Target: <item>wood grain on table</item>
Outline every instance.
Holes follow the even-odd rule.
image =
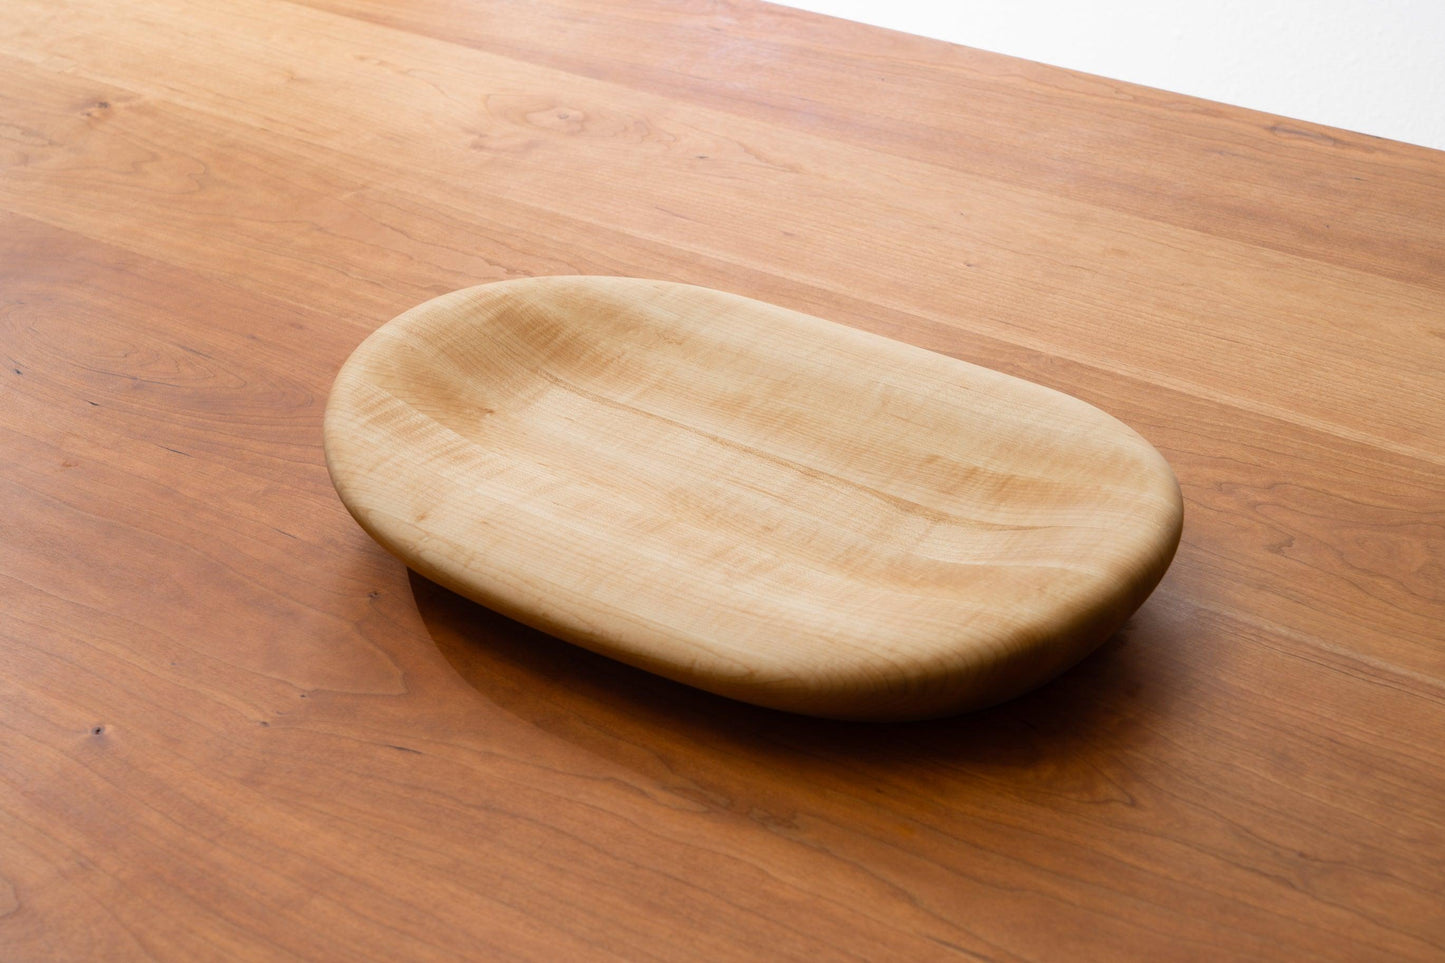
[[[0,9],[0,956],[7,960],[392,959],[1443,959],[1445,949],[1445,154],[753,3],[244,0],[226,4],[9,0]],[[363,336],[419,300],[482,281],[548,274],[632,274],[716,287],[866,329],[1070,392],[1121,418],[1166,454],[1183,487],[1187,522],[1177,560],[1152,598],[1113,640],[1057,681],[991,711],[926,723],[878,726],[809,720],[700,694],[526,630],[408,573],[352,523],[326,478],[320,420],[332,376]]]

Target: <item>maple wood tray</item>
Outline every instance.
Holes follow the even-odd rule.
[[[1125,425],[1078,399],[1023,380],[783,308],[704,288],[623,278],[549,277],[482,285],[436,298],[383,325],[356,350],[337,376],[324,421],[328,468],[347,509],[376,540],[421,574],[508,616],[600,653],[700,688],[766,706],[825,716],[879,719],[919,718],[983,706],[1008,698],[1059,673],[1108,637],[1147,597],[1169,564],[1180,536],[1182,505],[1174,475],[1157,451]]]

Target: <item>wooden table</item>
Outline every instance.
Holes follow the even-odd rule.
[[[567,0],[509,5],[460,0],[8,1],[0,6],[0,290],[0,959],[17,960],[774,960],[1445,959],[1445,155],[764,5]],[[1159,590],[1122,633],[1073,671],[1029,696],[972,716],[895,727],[829,723],[734,704],[619,666],[510,623],[413,576],[367,539],[338,503],[322,463],[320,420],[331,377],[360,338],[404,308],[446,290],[493,279],[559,273],[634,274],[718,287],[895,337],[1071,392],[1133,424],[1172,461],[1188,503],[1182,549]]]

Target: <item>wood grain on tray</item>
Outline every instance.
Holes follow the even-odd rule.
[[[421,573],[520,621],[670,678],[758,704],[826,716],[881,719],[922,718],[999,702],[1056,675],[1108,638],[1156,585],[1178,544],[1181,516],[1178,486],[1166,463],[1142,437],[1098,409],[1048,388],[794,311],[696,286],[621,278],[553,277],[480,286],[428,301],[380,329],[349,359],[333,387],[325,426],[330,474],[352,513],[375,538]]]

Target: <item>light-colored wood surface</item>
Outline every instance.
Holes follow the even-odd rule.
[[[337,0],[236,2],[7,0],[0,10],[0,956],[8,960],[411,959],[1182,959],[1439,960],[1445,951],[1445,337],[1445,156],[1431,152],[753,4]],[[416,578],[354,525],[326,477],[321,418],[331,378],[363,336],[426,298],[484,281],[549,274],[643,275],[727,290],[884,335],[1068,392],[1120,418],[1160,449],[1179,477],[1188,520],[1177,558],[1153,595],[1117,636],[1056,681],[998,708],[935,722],[875,727],[808,719],[719,699],[551,640]]]
[[[920,719],[996,704],[1059,674],[1112,635],[1158,583],[1176,549],[1183,515],[1177,483],[1163,457],[1137,434],[1100,410],[1057,391],[886,338],[724,292],[678,283],[607,277],[544,277],[476,286],[423,303],[378,330],[348,359],[331,390],[323,434],[329,472],[346,506],[369,533],[416,571],[515,620],[662,676],[755,704],[835,718],[886,720]]]

